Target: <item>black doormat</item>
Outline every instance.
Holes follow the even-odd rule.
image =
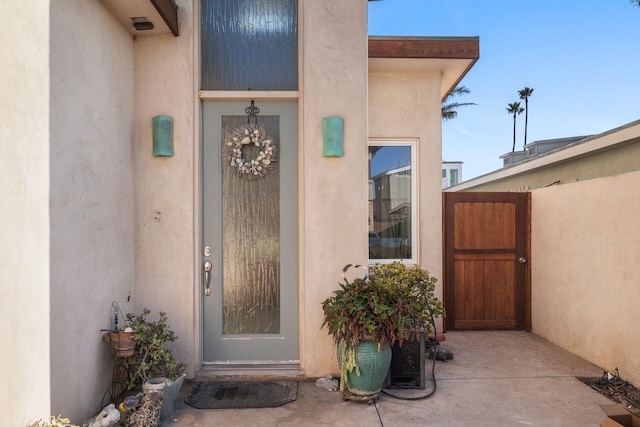
[[[226,409],[278,407],[297,399],[297,382],[273,381],[275,382],[203,382],[195,384],[184,402],[197,409]]]

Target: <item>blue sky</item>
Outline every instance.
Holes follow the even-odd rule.
[[[460,108],[457,118],[443,123],[443,159],[463,162],[463,179],[467,180],[500,168],[503,164],[499,156],[511,151],[513,140],[513,117],[505,111],[508,103],[519,101],[518,91],[526,86],[535,89],[529,100],[528,142],[572,136],[597,134],[640,119],[640,8],[625,0],[385,0],[369,3],[369,35],[420,36],[480,36],[480,58],[461,83],[473,91],[456,99],[461,102],[474,102],[479,105]],[[523,148],[524,112],[517,120],[516,150]]]

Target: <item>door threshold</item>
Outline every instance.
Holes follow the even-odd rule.
[[[195,375],[195,381],[254,381],[295,380],[297,381],[305,379],[304,373],[300,368],[300,364],[227,364],[205,363]]]

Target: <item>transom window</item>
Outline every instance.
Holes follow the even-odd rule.
[[[272,91],[294,91],[298,89],[298,0],[201,0],[201,89],[206,90],[245,91],[251,90]]]
[[[417,183],[415,170],[417,141],[413,140],[371,140],[369,144],[369,254],[369,263],[383,263],[399,260],[413,264],[417,263],[417,204],[416,200],[417,190]]]

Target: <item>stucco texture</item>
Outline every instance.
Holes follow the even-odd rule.
[[[194,70],[194,9],[191,1],[178,1],[180,36],[167,35],[137,38],[135,42],[135,191],[136,195],[135,208],[136,267],[135,280],[136,295],[135,306],[139,313],[145,307],[152,311],[151,319],[157,319],[159,311],[167,313],[172,330],[177,334],[178,340],[170,345],[176,359],[188,364],[188,375],[192,376],[201,362],[198,349],[200,317],[195,291],[200,289],[195,274],[198,269],[195,250],[200,243],[196,226],[199,211],[197,182],[199,141],[195,130],[199,124],[199,113],[197,101],[197,74]],[[152,118],[158,114],[173,117],[174,157],[153,157],[152,152]]]
[[[52,0],[51,5],[51,53],[50,66],[51,90],[50,95],[51,115],[50,138],[51,228],[50,279],[51,310],[50,323],[51,349],[51,409],[53,414],[61,414],[78,422],[100,410],[102,398],[111,380],[112,364],[109,346],[101,340],[102,330],[111,328],[112,301],[118,301],[125,313],[132,304],[125,301],[133,293],[135,264],[134,254],[133,125],[133,39],[99,2],[79,0]]]
[[[3,226],[0,241],[0,322],[4,328],[3,341],[0,350],[0,401],[2,405],[2,425],[19,426],[41,414],[50,414],[49,387],[50,383],[49,348],[49,183],[49,106],[48,100],[49,86],[48,66],[49,11],[48,2],[35,2],[4,2],[0,20],[0,41],[11,40],[2,44],[0,75],[0,117],[0,168],[2,175],[0,182],[0,222]]]
[[[537,190],[532,192],[532,253],[531,257],[532,279],[532,320],[534,332],[607,370],[618,368],[621,376],[635,385],[640,387],[640,343],[637,339],[637,326],[640,322],[638,303],[640,299],[640,225],[636,214],[640,211],[640,171]]]
[[[368,255],[367,224],[367,45],[366,2],[347,2],[340,0],[303,2],[303,42],[302,101],[302,116],[301,185],[301,293],[301,363],[306,376],[314,377],[337,371],[336,357],[331,338],[321,326],[323,316],[321,304],[338,285],[342,268],[347,264],[366,264]],[[329,116],[344,117],[344,157],[329,158],[322,156],[322,118]]]

